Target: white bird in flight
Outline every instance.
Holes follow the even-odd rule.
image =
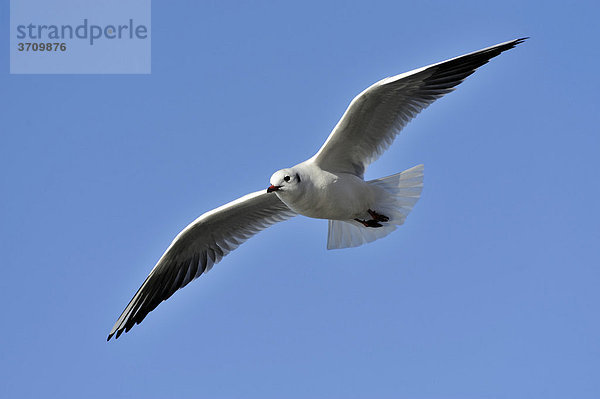
[[[311,158],[293,167],[279,170],[272,175],[268,188],[247,195],[201,215],[177,235],[119,317],[108,336],[107,341],[116,333],[116,338],[140,322],[163,301],[167,299],[176,291],[209,270],[226,255],[252,236],[275,223],[286,220],[298,214],[313,218],[329,220],[327,248],[334,249],[358,246],[386,236],[403,223],[420,196],[423,184],[423,164],[394,175],[368,181],[363,178],[366,167],[385,151],[408,122],[435,100],[450,92],[475,70],[503,52],[526,40],[522,37],[471,53],[384,79],[372,85],[355,97],[319,151]]]

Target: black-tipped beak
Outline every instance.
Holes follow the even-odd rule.
[[[276,186],[272,185],[267,188],[267,193],[271,193],[272,192],[277,191],[279,190],[281,186]]]

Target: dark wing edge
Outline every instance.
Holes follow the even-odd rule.
[[[324,144],[312,159],[323,169],[356,174],[362,177],[367,166],[378,158],[392,143],[400,131],[419,113],[437,99],[450,92],[470,75],[493,58],[523,42],[529,38],[525,37],[502,43],[464,55],[381,80],[368,88],[354,98],[342,117]]]
[[[116,339],[124,332],[128,332],[134,325],[142,322],[146,316],[160,304],[190,282],[209,270],[226,255],[254,235],[274,224],[288,219],[297,215],[273,194],[267,194],[264,190],[247,195],[202,215],[189,225],[175,238],[121,314],[107,337],[107,342],[116,333]]]

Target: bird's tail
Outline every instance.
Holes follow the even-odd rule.
[[[379,187],[381,193],[373,211],[390,219],[385,222],[379,222],[382,227],[366,227],[359,222],[352,220],[343,221],[337,220],[329,220],[329,227],[327,249],[338,249],[359,246],[386,236],[403,224],[406,218],[420,197],[423,186],[423,165],[418,165],[403,172],[390,176],[369,181],[367,183]]]

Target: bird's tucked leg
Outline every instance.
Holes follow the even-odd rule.
[[[383,226],[380,222],[387,222],[389,221],[389,217],[379,214],[374,211],[368,208],[368,212],[372,219],[369,220],[365,220],[356,218],[354,220],[362,224],[366,227],[371,227],[375,228],[379,227],[383,227]]]
[[[374,211],[370,209],[368,209],[368,212],[374,221],[381,222],[387,222],[389,221],[389,217],[379,214]]]
[[[379,221],[373,220],[364,220],[356,218],[354,220],[362,224],[366,227],[371,227],[375,228],[378,227],[382,227],[383,225],[378,222]]]

